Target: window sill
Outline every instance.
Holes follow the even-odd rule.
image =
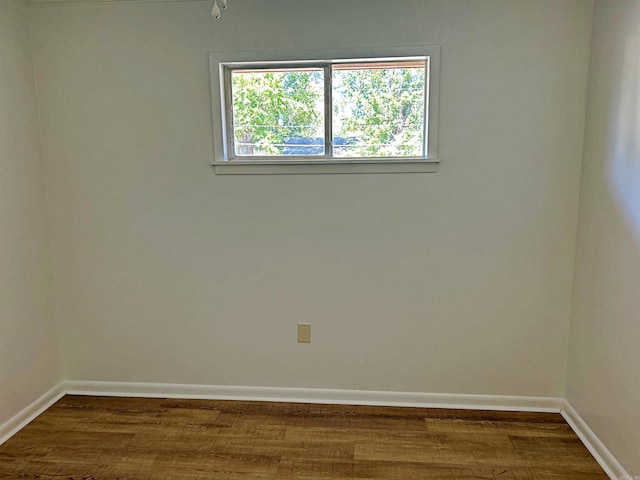
[[[439,159],[344,159],[327,161],[309,160],[267,161],[262,160],[246,161],[239,160],[227,161],[217,161],[212,163],[215,173],[219,175],[257,175],[280,174],[357,174],[366,173],[370,174],[381,173],[436,173]]]

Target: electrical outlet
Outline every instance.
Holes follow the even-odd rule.
[[[297,339],[298,343],[311,343],[311,324],[307,323],[299,323],[297,326]]]

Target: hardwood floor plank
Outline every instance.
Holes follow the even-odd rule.
[[[459,419],[443,419],[425,418],[428,431],[436,433],[440,432],[449,433],[453,432],[465,434],[477,434],[496,433],[520,435],[525,434],[530,437],[554,437],[575,438],[575,434],[568,424],[564,423],[542,423],[519,421],[518,422],[496,421],[465,420]]]

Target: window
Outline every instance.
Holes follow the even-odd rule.
[[[295,60],[284,59],[268,60],[268,51],[261,55],[266,58],[248,60],[241,58],[228,61],[212,55],[211,62],[214,123],[220,122],[220,131],[214,133],[217,160],[213,162],[217,173],[299,173],[412,172],[435,171],[437,135],[437,87],[438,47],[421,47],[421,55],[347,56],[346,52],[329,60],[318,60],[309,52]]]

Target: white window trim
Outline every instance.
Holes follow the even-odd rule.
[[[438,122],[439,100],[440,46],[409,46],[405,47],[364,48],[331,50],[286,50],[253,52],[235,51],[209,53],[213,128],[214,158],[212,162],[216,174],[294,174],[361,173],[432,173],[436,171],[438,163]],[[227,145],[224,140],[226,136],[224,89],[222,78],[224,64],[230,63],[306,61],[325,59],[337,60],[344,59],[373,59],[387,57],[425,57],[429,57],[429,68],[428,91],[429,95],[428,114],[428,150],[425,158],[410,158],[396,157],[368,159],[355,158],[337,159],[321,159],[315,158],[288,160],[253,159],[249,160],[228,159]]]

